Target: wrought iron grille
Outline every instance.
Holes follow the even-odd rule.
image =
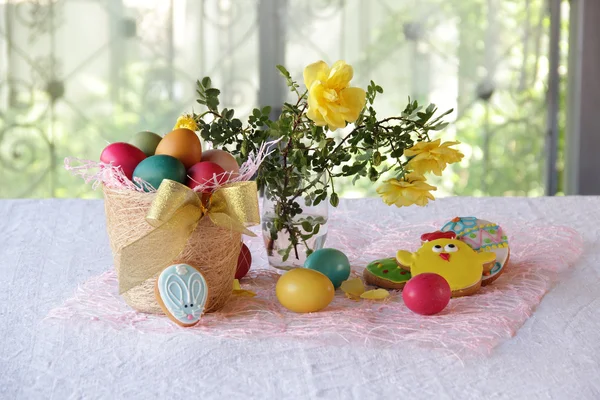
[[[194,107],[195,80],[208,74],[222,90],[226,107],[234,107],[242,116],[257,105],[277,104],[285,98],[274,65],[283,62],[301,80],[303,66],[320,58],[330,62],[343,58],[355,66],[355,84],[366,85],[371,78],[386,89],[378,108],[380,114],[397,112],[409,96],[422,101],[436,101],[440,109],[455,108],[447,134],[461,141],[467,159],[439,180],[441,194],[478,195],[538,195],[543,193],[543,152],[546,115],[545,100],[548,46],[548,6],[543,0],[80,0],[0,0],[0,197],[96,197],[100,195],[62,170],[62,159],[67,156],[96,159],[107,142],[124,141],[141,129],[166,134],[179,114]],[[359,182],[355,187],[347,182],[344,192],[350,196],[374,194],[372,184]],[[561,57],[565,74],[566,45]]]

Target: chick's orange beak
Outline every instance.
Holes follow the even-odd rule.
[[[449,253],[440,253],[439,255],[443,260],[448,261],[449,261],[450,255]]]

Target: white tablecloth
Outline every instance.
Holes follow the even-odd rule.
[[[458,399],[506,398],[600,399],[600,197],[567,197],[563,198],[455,198],[439,199],[426,208],[411,207],[401,210],[383,205],[377,199],[347,200],[340,205],[341,209],[368,210],[368,214],[395,213],[400,224],[437,220],[457,215],[485,215],[496,219],[526,219],[535,223],[567,225],[578,230],[586,240],[584,254],[572,270],[564,274],[561,282],[545,296],[537,310],[514,337],[497,347],[491,355],[464,360],[425,349],[376,349],[357,346],[328,346],[309,341],[269,339],[236,340],[192,335],[165,335],[113,330],[101,324],[68,324],[43,320],[49,310],[60,305],[85,280],[110,268],[112,261],[105,230],[102,201],[68,200],[0,200],[0,399],[43,398],[61,399],[84,398],[198,398],[320,398],[334,399],[415,398]]]

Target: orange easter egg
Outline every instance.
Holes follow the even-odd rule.
[[[200,141],[196,133],[189,129],[185,128],[180,128],[174,130],[166,135],[164,137],[157,146],[155,154],[158,155],[162,154],[171,156],[176,158],[183,163],[186,169],[188,169],[195,164],[201,161],[202,153],[202,149]]]
[[[209,161],[214,163],[218,165],[226,171],[231,172],[234,177],[239,173],[239,166],[234,156],[227,152],[223,150],[217,149],[211,149],[203,152],[202,157],[202,161]]]

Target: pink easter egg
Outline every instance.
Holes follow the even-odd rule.
[[[126,177],[131,181],[133,173],[139,163],[146,158],[145,152],[130,144],[122,142],[116,142],[118,143],[113,143],[104,148],[100,156],[100,161],[104,163],[110,164],[121,167],[122,170]]]
[[[239,172],[239,166],[235,158],[229,153],[223,150],[217,149],[213,149],[202,152],[202,161],[204,162],[208,161],[213,162],[218,165],[222,167],[226,171],[231,172],[233,176],[237,176]]]
[[[187,172],[188,178],[186,184],[189,187],[193,189],[199,185],[208,185],[202,192],[205,193],[209,193],[214,190],[215,186],[225,184],[229,176],[225,174],[225,170],[215,163],[207,161],[202,161],[193,165]]]
[[[412,311],[418,314],[425,315],[433,315],[442,311],[449,303],[451,296],[451,289],[447,281],[440,275],[433,273],[422,273],[411,278],[406,284],[402,291],[402,295],[405,305]]]

